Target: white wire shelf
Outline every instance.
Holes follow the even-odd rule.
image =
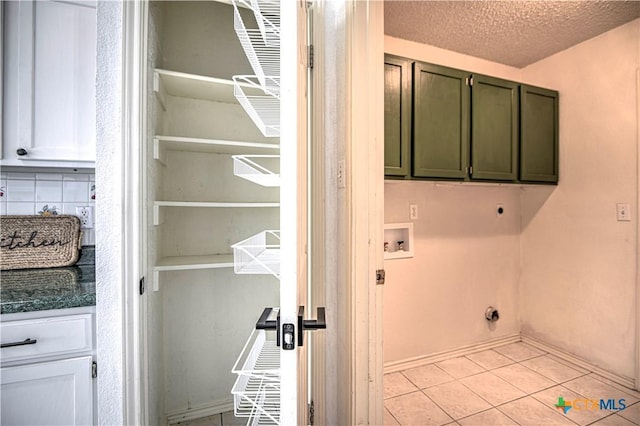
[[[234,163],[234,175],[266,187],[276,187],[280,185],[280,176],[278,172],[279,168],[279,155],[232,155]]]
[[[261,84],[256,76],[241,75],[237,76],[233,76],[234,86],[234,93],[238,101],[257,127],[265,137],[278,137],[280,134],[280,120],[279,77],[265,77],[269,82],[265,87]]]
[[[280,416],[280,363],[279,350],[274,339],[273,333],[268,333],[264,330],[253,330],[232,370],[238,376],[231,392],[234,398],[234,416],[249,418],[248,423],[253,425],[262,424],[278,425]],[[277,315],[277,310],[273,313]]]
[[[280,0],[250,0],[251,8],[253,11],[258,25],[261,31],[263,37],[268,45],[280,45]]]
[[[280,230],[265,230],[231,246],[234,254],[234,272],[237,274],[272,274],[279,279],[280,269]]]
[[[261,11],[259,3],[267,3],[263,1],[258,2],[254,0],[250,3],[245,0],[233,0],[234,10],[234,28],[246,56],[259,81],[263,88],[269,89],[268,84],[273,84],[274,82],[266,78],[266,76],[280,75],[279,26],[277,29],[272,21],[265,16],[273,17],[272,13],[267,15],[267,10],[273,9],[273,6],[265,5],[265,14]],[[239,6],[253,10],[259,28],[252,29],[247,28],[240,12]],[[279,25],[279,3],[277,7],[278,17],[278,27]]]

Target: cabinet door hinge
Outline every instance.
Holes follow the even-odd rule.
[[[383,269],[379,269],[377,270],[376,271],[376,284],[381,285],[385,283],[385,270]]]
[[[313,425],[314,423],[314,404],[313,399],[308,405],[308,417],[309,421],[308,423],[309,425]]]
[[[314,63],[314,47],[312,44],[307,46],[307,62],[308,68],[313,69]]]
[[[473,173],[473,167],[471,166],[469,166],[469,175],[472,175]]]
[[[145,291],[145,277],[142,277],[139,282],[139,295],[143,295]]]
[[[97,363],[98,362],[94,361],[92,363],[92,378],[97,378],[98,374],[97,369]]]
[[[467,83],[469,86],[473,86],[473,76],[471,76],[467,78]]]

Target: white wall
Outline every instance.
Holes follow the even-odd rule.
[[[636,71],[640,66],[640,19],[559,53],[523,69],[523,78],[530,83],[554,88],[560,92],[560,182],[556,190],[550,193],[547,188],[527,189],[523,194],[522,267],[522,332],[572,353],[615,373],[629,377],[634,377],[636,322],[637,196],[637,149]],[[632,222],[616,222],[616,203],[631,203]]]
[[[385,181],[385,223],[409,222],[409,204],[417,204],[420,218],[414,221],[414,258],[385,260],[386,279],[384,301],[384,359],[386,363],[427,355],[518,333],[520,324],[518,300],[520,191],[518,187],[461,185],[418,181]],[[501,317],[497,323],[489,323],[483,316],[488,305],[498,308]],[[499,217],[496,213],[497,204],[504,205],[505,213]]]
[[[124,274],[122,256],[123,243],[124,183],[122,157],[123,146],[122,105],[122,54],[123,4],[119,2],[99,2],[97,9],[97,52],[96,123],[97,127],[96,180],[102,188],[110,188],[100,194],[96,201],[96,296],[97,360],[99,367],[98,390],[98,424],[109,425],[122,424],[124,419],[123,331],[124,327],[123,280]]]
[[[520,190],[463,186],[441,186],[424,182],[395,182],[385,184],[385,222],[407,222],[409,202],[419,204],[420,219],[415,222],[416,256],[413,260],[394,260],[385,262],[388,277],[385,292],[385,363],[454,348],[519,331],[578,356],[616,374],[631,378],[635,375],[637,322],[636,265],[638,257],[637,229],[638,189],[638,122],[636,73],[640,66],[640,19],[625,25],[520,70],[432,47],[385,37],[385,52],[559,90],[560,94],[560,182],[558,186],[525,186]],[[490,302],[507,308],[494,331],[482,328],[477,310]],[[497,225],[487,211],[500,199],[514,204],[518,220]],[[631,222],[616,222],[616,206],[618,202],[631,204]]]
[[[518,333],[520,328],[519,308],[518,303],[520,248],[520,187],[514,185],[441,183],[422,181],[385,181],[385,223],[409,222],[409,204],[418,204],[419,219],[414,222],[415,258],[385,261],[386,279],[384,301],[384,362],[389,363],[432,354]],[[385,36],[385,52],[423,61],[517,81],[521,74],[519,69],[430,46]],[[485,309],[490,305],[499,309],[501,319],[492,325],[484,318]],[[504,204],[505,214],[499,219],[496,214],[497,203]]]

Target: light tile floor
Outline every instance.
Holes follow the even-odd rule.
[[[584,369],[566,362],[522,342],[518,342],[493,349],[385,375],[385,425],[409,425],[413,426],[446,425],[469,425],[473,426],[492,425],[595,425],[599,426],[616,425],[623,426],[640,425],[640,393],[623,387]],[[580,402],[565,414],[555,407],[560,396],[566,401],[612,399],[616,402],[623,398],[627,408],[621,410],[580,409]]]
[[[623,387],[577,366],[568,363],[524,343],[519,342],[497,348],[385,375],[384,380],[385,397],[384,425],[428,426],[435,425],[491,426],[508,425],[570,425],[625,426],[640,425],[640,393]],[[565,401],[592,399],[625,399],[626,408],[622,410],[579,409],[575,406],[565,414],[555,407],[561,395]],[[178,424],[182,426],[225,426],[246,425],[246,419],[237,418],[230,412]]]
[[[227,412],[193,420],[177,423],[177,425],[184,426],[238,426],[247,424],[247,418],[235,418],[233,411],[229,411],[231,412]]]

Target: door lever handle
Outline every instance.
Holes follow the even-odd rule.
[[[263,310],[263,312],[256,323],[255,329],[271,329],[275,330],[277,327],[277,321],[271,320],[267,320],[271,314],[273,309],[268,307]]]
[[[304,306],[299,306],[298,315],[298,327],[299,331],[298,336],[298,346],[303,346],[304,335],[303,331],[307,330],[311,331],[321,329],[326,329],[326,322],[325,307],[317,307],[317,319],[304,319]]]
[[[280,322],[280,316],[279,311],[275,321],[273,320],[268,320],[273,310],[274,309],[270,307],[266,307],[263,311],[261,315],[256,323],[255,328],[258,330],[276,330],[276,344],[279,348],[281,343],[280,328],[279,326]]]

